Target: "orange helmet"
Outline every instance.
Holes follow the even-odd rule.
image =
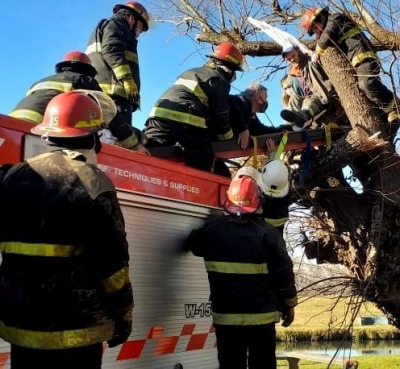
[[[137,2],[128,2],[125,4],[118,4],[114,6],[113,11],[114,14],[118,12],[119,10],[124,9],[125,9],[132,12],[135,17],[141,21],[142,21],[143,25],[143,32],[148,31],[149,27],[150,20],[150,16],[148,12],[143,5]]]
[[[310,36],[312,36],[314,32],[312,31],[312,27],[314,24],[316,20],[319,15],[327,15],[329,11],[329,7],[320,8],[312,7],[304,13],[300,21],[301,27],[305,29]]]
[[[258,210],[261,203],[261,199],[260,190],[255,180],[249,176],[242,176],[233,178],[229,188],[227,192],[227,199],[224,205],[226,212],[236,215],[240,215],[253,213]]]
[[[43,135],[50,137],[65,137],[65,138],[86,136],[95,132],[103,128],[103,118],[101,109],[94,95],[92,97],[90,92],[86,93],[79,91],[69,91],[71,92],[62,93],[54,97],[48,104],[45,111],[43,122],[31,129],[32,134]]]
[[[63,71],[63,68],[72,66],[80,69],[90,76],[94,77],[97,73],[96,69],[92,65],[90,58],[84,53],[79,51],[71,51],[65,55],[61,62],[57,63],[55,67],[56,73],[59,73]]]
[[[243,68],[244,59],[243,55],[237,47],[231,43],[227,42],[219,44],[216,48],[215,51],[206,56],[208,57],[220,60],[229,63],[229,65],[233,65],[236,70],[243,71],[242,66]]]

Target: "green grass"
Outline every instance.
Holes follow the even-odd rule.
[[[322,298],[301,299],[299,304],[295,309],[295,319],[291,326],[286,329],[277,324],[277,340],[285,342],[313,341],[326,340],[340,340],[345,336],[354,340],[381,340],[400,339],[400,331],[391,325],[383,324],[364,326],[361,325],[361,317],[368,316],[384,316],[384,314],[371,303],[364,303],[356,304],[353,300],[343,299]],[[351,324],[352,316],[355,317],[353,326]]]
[[[368,316],[384,316],[384,314],[371,303],[363,303],[358,305],[351,300],[342,299],[338,301],[331,298],[314,298],[310,299],[300,299],[300,303],[295,309],[295,319],[291,326],[286,329],[277,324],[277,340],[288,343],[288,349],[290,350],[291,342],[295,347],[295,342],[305,341],[309,342],[322,341],[331,341],[340,340],[345,336],[355,341],[382,340],[400,339],[400,331],[393,326],[382,324],[366,326],[361,326],[361,317]],[[358,360],[360,369],[400,369],[400,356],[363,356],[351,358]],[[303,359],[299,362],[300,369],[341,369],[340,365],[332,365],[328,368],[328,364],[311,362]],[[278,369],[288,368],[288,363],[282,360],[278,360]],[[352,315],[355,317],[353,326],[350,324]],[[379,345],[376,341],[373,346]],[[334,341],[331,345],[335,346]]]
[[[359,369],[400,369],[400,356],[370,356],[366,357],[362,357],[352,358],[357,360],[359,364]],[[328,369],[328,368],[328,364],[317,363],[313,363],[305,360],[300,360],[300,368],[303,369]],[[288,368],[287,362],[283,361],[278,361],[277,369],[284,369]],[[332,365],[329,369],[342,369],[337,365]]]

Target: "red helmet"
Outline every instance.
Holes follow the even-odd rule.
[[[309,35],[312,36],[314,32],[312,31],[312,27],[314,24],[317,18],[320,14],[323,15],[327,15],[329,11],[329,7],[320,8],[312,7],[304,13],[300,21],[301,27],[306,30]]]
[[[96,69],[92,65],[90,58],[84,53],[79,51],[71,51],[65,55],[62,61],[56,64],[55,68],[57,73],[61,73],[64,67],[74,66],[75,67],[80,68],[84,71],[86,68],[86,73],[90,76],[94,77],[97,73]]]
[[[45,135],[51,137],[79,137],[91,134],[103,128],[103,118],[101,109],[94,95],[92,97],[90,92],[86,93],[79,91],[69,91],[71,92],[62,93],[54,97],[48,104],[45,111],[43,122],[30,129],[32,133],[38,135]]]
[[[215,51],[206,56],[213,58],[226,62],[234,66],[236,70],[242,71],[243,64],[244,60],[243,55],[237,47],[231,43],[227,42],[219,44],[216,48]]]
[[[143,32],[148,31],[149,27],[150,20],[150,16],[148,12],[143,5],[137,2],[128,2],[125,4],[118,4],[114,6],[113,11],[114,14],[118,12],[119,10],[124,9],[131,11],[134,15],[136,17],[143,23]]]
[[[260,190],[255,180],[249,176],[241,176],[233,178],[233,179],[227,192],[227,199],[224,205],[226,211],[231,214],[238,215],[253,213],[258,210],[261,203],[261,199]]]

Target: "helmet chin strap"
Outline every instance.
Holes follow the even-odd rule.
[[[86,159],[86,163],[91,164],[97,166],[98,162],[97,161],[97,156],[94,148],[92,149],[82,149],[76,150],[79,152],[84,155]]]
[[[224,74],[227,78],[228,82],[231,83],[236,80],[236,72],[230,68],[224,65],[219,65],[218,67],[222,70]]]

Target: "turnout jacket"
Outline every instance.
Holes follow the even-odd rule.
[[[93,78],[84,74],[71,71],[64,71],[42,79],[34,83],[27,92],[26,97],[21,100],[10,114],[10,116],[30,121],[37,124],[42,123],[46,107],[50,100],[58,94],[78,89],[84,89],[102,91],[97,81]]]
[[[133,306],[132,290],[128,274],[129,257],[123,217],[113,184],[100,169],[85,162],[83,155],[75,151],[62,150],[39,155],[12,167],[7,173],[1,184],[0,190],[3,218],[0,234],[0,248],[2,259],[0,267],[0,337],[13,344],[36,349],[67,349],[107,341],[113,337],[115,321],[131,315]]]
[[[154,119],[192,125],[204,129],[208,128],[221,140],[226,140],[231,139],[233,135],[229,122],[229,112],[228,97],[230,89],[230,84],[218,69],[208,66],[198,67],[186,71],[179,76],[172,87],[171,87],[160,97],[151,111],[149,117]]]
[[[110,96],[124,98],[128,100],[123,84],[123,80],[133,78],[137,88],[138,94],[140,93],[140,77],[139,62],[137,50],[138,41],[133,30],[131,30],[127,21],[122,16],[114,15],[108,19],[103,19],[98,23],[90,37],[86,51],[98,73],[96,77],[103,91]]]
[[[234,133],[234,136],[236,136],[240,133],[248,129],[250,133],[250,135],[255,136],[275,133],[279,131],[276,128],[272,127],[265,126],[259,119],[256,114],[252,112],[251,102],[243,96],[237,95],[229,95],[229,104],[230,124]]]
[[[282,237],[276,229],[263,221],[259,215],[251,215],[240,218],[230,215],[221,215],[209,219],[202,228],[192,231],[186,242],[186,248],[191,250],[194,255],[204,258],[209,280],[214,324],[224,325],[260,325],[278,322],[280,318],[279,309],[286,307],[294,307],[297,303],[297,293],[294,280],[293,265],[287,251]]]
[[[354,21],[346,15],[342,13],[334,13],[329,15],[323,31],[317,41],[316,52],[321,55],[329,46],[336,47],[343,51],[353,66],[356,67],[367,60],[377,60],[378,58],[373,49],[371,43],[362,31],[358,27]]]

